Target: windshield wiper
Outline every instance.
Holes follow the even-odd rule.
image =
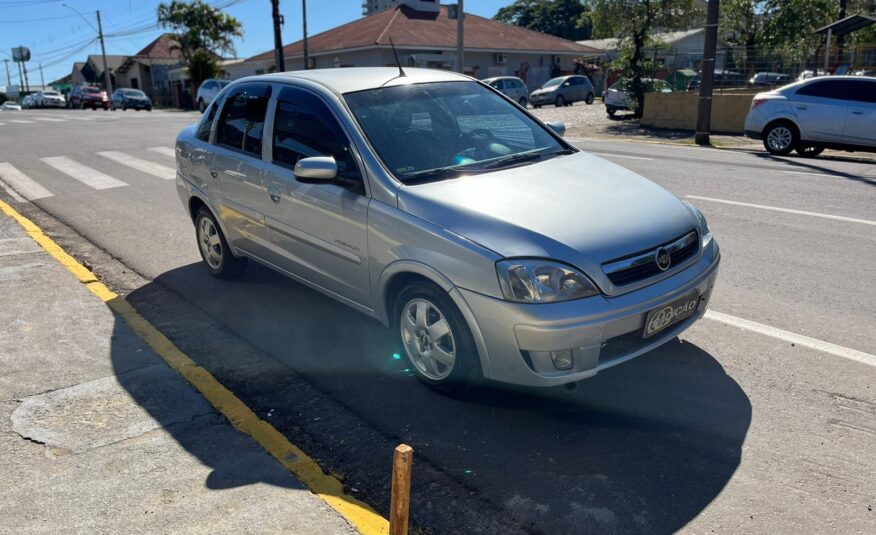
[[[402,177],[403,184],[413,184],[427,182],[452,177],[457,177],[462,175],[471,171],[468,167],[448,166],[427,170],[421,171]]]
[[[484,165],[479,169],[496,169],[494,168],[509,166],[529,161],[540,159],[546,156],[557,156],[561,155],[572,154],[574,151],[567,149],[557,151],[548,153],[540,152],[528,152],[511,155],[494,161]]]

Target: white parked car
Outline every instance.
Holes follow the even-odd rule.
[[[56,108],[66,108],[66,100],[63,94],[54,90],[45,90],[37,93],[35,98],[36,102],[36,107],[43,108],[51,107]]]
[[[612,118],[618,110],[632,110],[634,106],[630,98],[629,91],[630,80],[622,79],[611,85],[604,95],[603,100],[606,106],[606,112]],[[662,80],[647,78],[643,78],[642,81],[645,86],[647,92],[672,93],[672,88],[668,83]]]
[[[876,78],[852,76],[829,76],[809,79],[756,95],[753,100],[745,124],[745,135],[755,139],[762,139],[765,148],[772,154],[785,155],[794,150],[802,156],[816,156],[826,148],[850,151],[876,151]]]
[[[22,109],[20,104],[17,103],[12,101],[6,101],[0,108],[1,109],[5,111],[19,111]]]
[[[202,114],[220,91],[230,83],[230,80],[207,79],[199,86],[196,97],[196,106]]]

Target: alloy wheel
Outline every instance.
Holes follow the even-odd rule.
[[[788,149],[791,145],[793,141],[793,134],[789,128],[785,126],[776,126],[769,131],[767,138],[767,143],[772,150],[779,151],[783,151]]]
[[[419,373],[431,380],[440,381],[447,379],[453,371],[456,360],[456,342],[449,322],[436,305],[425,299],[417,298],[411,300],[403,307],[400,321],[401,337],[408,357]]]
[[[203,254],[204,259],[212,269],[217,270],[221,267],[223,254],[222,246],[218,231],[212,221],[207,217],[203,217],[198,226],[198,242]]]

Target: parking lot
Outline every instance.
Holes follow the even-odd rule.
[[[0,198],[39,225],[195,362],[343,484],[345,491],[385,515],[389,505],[389,453],[401,441],[416,449],[411,522],[424,533],[666,533],[670,532],[869,533],[876,531],[876,330],[871,326],[876,313],[876,165],[840,157],[813,159],[771,157],[762,151],[736,151],[637,143],[610,135],[615,124],[597,104],[534,110],[542,120],[565,120],[570,126],[568,137],[581,148],[645,176],[697,205],[704,212],[722,249],[722,269],[708,316],[667,346],[579,383],[576,389],[525,389],[492,384],[460,397],[440,395],[418,382],[396,355],[400,350],[394,336],[378,323],[269,270],[252,265],[239,283],[212,279],[200,263],[192,225],[174,190],[173,140],[180,128],[199,119],[196,113],[32,110],[0,113]],[[222,439],[170,424],[161,426],[181,450],[221,475],[222,489],[271,488],[254,498],[277,504],[285,484],[270,470],[249,475],[230,469],[221,451],[203,455],[204,441]],[[130,344],[114,338],[108,342],[105,370],[148,412],[160,385],[131,379]],[[198,471],[193,480],[212,490],[216,481]],[[0,348],[15,348],[16,340],[4,335]],[[32,441],[27,448],[48,448]]]

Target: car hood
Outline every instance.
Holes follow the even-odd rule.
[[[402,187],[399,191],[399,208],[481,245],[505,257],[536,257],[556,259],[577,266],[595,279],[603,279],[601,263],[654,247],[678,237],[695,228],[698,224],[692,213],[676,196],[645,178],[610,162],[587,153],[582,152],[529,165],[489,173],[430,183]]]

